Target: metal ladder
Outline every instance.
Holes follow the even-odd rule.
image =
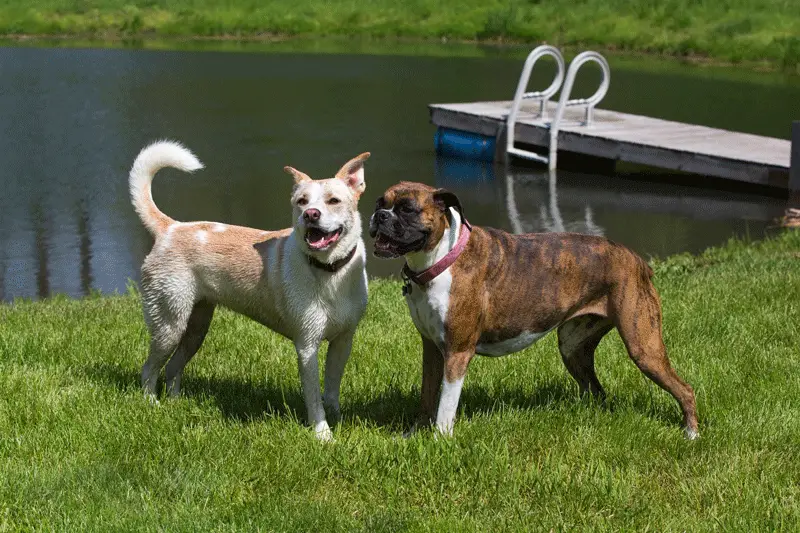
[[[556,46],[542,45],[533,50],[526,59],[517,87],[512,105],[506,120],[506,153],[547,164],[550,169],[555,169],[557,160],[557,144],[559,127],[565,107],[586,106],[583,125],[589,125],[592,121],[594,108],[605,96],[610,84],[610,68],[605,58],[599,53],[592,51],[585,51],[575,57],[571,62],[567,71],[565,81],[563,56]],[[547,103],[561,87],[561,92],[555,114],[549,124],[549,156],[544,156],[514,146],[518,116],[523,100],[534,100],[540,102],[539,113],[541,121],[546,119]],[[569,100],[570,95],[577,72],[586,62],[595,62],[600,66],[603,76],[600,86],[590,98]],[[542,91],[525,92],[536,62],[543,56],[550,56],[555,59],[557,66],[557,73],[551,85]]]

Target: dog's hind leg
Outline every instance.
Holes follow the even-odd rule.
[[[141,377],[141,383],[146,395],[152,398],[156,396],[158,379],[161,369],[178,346],[186,330],[193,307],[190,299],[187,305],[179,305],[186,301],[186,297],[171,298],[167,295],[160,294],[150,298],[143,283],[143,304],[146,322],[151,335],[149,355],[142,368]]]
[[[177,348],[165,368],[167,393],[171,396],[179,396],[183,371],[186,365],[197,352],[202,344],[209,329],[213,316],[215,305],[206,301],[200,301],[194,306],[185,331]]]
[[[584,315],[570,320],[562,324],[557,331],[559,348],[564,364],[571,375],[577,382],[582,396],[590,392],[595,398],[602,399],[605,394],[595,372],[594,357],[596,348],[601,340],[613,327],[612,322],[607,318],[597,315]]]
[[[679,404],[683,412],[685,433],[687,439],[694,439],[698,437],[695,395],[691,386],[680,378],[670,364],[662,336],[662,316],[657,294],[651,285],[644,293],[636,297],[618,298],[619,306],[615,318],[616,325],[631,359],[643,373],[660,387],[672,395]]]
[[[142,368],[141,375],[141,383],[146,395],[150,397],[155,398],[157,394],[157,384],[159,375],[162,368],[170,356],[175,351],[180,341],[183,332],[181,326],[171,325],[162,328],[151,337],[149,355]]]

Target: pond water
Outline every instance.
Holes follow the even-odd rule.
[[[608,176],[562,172],[552,177],[534,168],[505,170],[435,156],[426,104],[511,98],[526,50],[449,46],[371,46],[354,54],[350,48],[301,51],[271,44],[213,45],[231,50],[211,50],[209,45],[183,45],[178,51],[119,48],[12,46],[0,48],[0,158],[0,300],[122,291],[130,280],[138,280],[140,265],[152,243],[129,203],[126,175],[137,152],[150,141],[163,138],[178,139],[196,153],[207,168],[191,176],[164,170],[154,181],[154,196],[160,208],[177,220],[210,220],[270,229],[290,226],[290,178],[281,171],[289,164],[315,177],[329,177],[348,159],[364,151],[373,152],[366,169],[367,191],[360,207],[366,221],[380,192],[398,180],[415,180],[447,187],[458,193],[472,222],[513,231],[572,230],[603,234],[648,256],[698,251],[737,235],[760,239],[785,207],[783,198],[748,192],[715,191],[687,185],[666,184],[635,174]],[[800,118],[800,81],[780,75],[612,57],[612,86],[601,107],[788,139],[791,120]],[[369,259],[370,276],[397,275],[401,262]],[[576,96],[590,95],[597,80],[589,73],[576,84]],[[550,83],[546,76],[535,86]]]

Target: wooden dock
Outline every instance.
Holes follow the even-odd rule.
[[[583,125],[584,107],[567,107],[559,127],[557,151],[574,153],[680,171],[735,180],[786,189],[789,184],[791,141],[748,134],[600,109],[595,109],[593,121],[588,126]],[[437,126],[497,138],[498,155],[504,155],[505,145],[503,131],[512,102],[507,101],[430,105],[431,122]],[[523,102],[516,126],[516,144],[547,148],[549,144],[549,119],[555,115],[556,102],[548,103],[545,121],[538,117],[538,102]]]

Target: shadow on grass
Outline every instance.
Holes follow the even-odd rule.
[[[493,390],[480,386],[466,386],[461,396],[459,416],[465,419],[507,410],[556,410],[569,409],[580,403],[586,403],[588,408],[613,412],[622,405],[667,424],[681,423],[677,406],[669,405],[667,409],[661,402],[654,403],[648,391],[638,391],[617,399],[610,396],[603,402],[588,398],[580,399],[576,388],[554,378],[535,389],[532,394],[520,388]],[[212,401],[225,418],[245,424],[269,417],[285,417],[301,421],[306,419],[304,401],[299,389],[292,386],[286,388],[272,381],[253,381],[231,378],[188,376],[184,379],[182,397]],[[419,410],[420,398],[419,388],[415,387],[408,391],[392,386],[368,399],[360,398],[354,399],[342,398],[343,415],[348,419],[364,421],[394,431],[403,431],[409,429]],[[123,392],[139,392],[139,372],[110,364],[100,364],[84,368],[85,375],[91,380],[111,385]]]
[[[466,385],[459,401],[459,417],[469,419],[476,415],[488,414],[502,410],[552,410],[561,408],[579,401],[577,391],[554,379],[530,394],[518,388],[490,392],[486,387]],[[416,386],[409,391],[391,388],[372,398],[353,402],[344,402],[343,408],[345,416],[368,421],[382,427],[398,431],[408,430],[418,415],[420,404],[420,388]]]
[[[666,425],[679,425],[682,419],[680,411],[672,399],[653,385],[641,390],[631,391],[620,391],[618,398],[611,394],[602,401],[589,396],[581,397],[576,387],[555,377],[531,391],[517,387],[499,390],[478,385],[466,385],[459,401],[459,418],[467,420],[477,416],[491,415],[503,411],[558,411],[574,409],[579,406],[589,409],[601,410],[609,413],[628,409]],[[420,388],[415,386],[410,392],[392,388],[366,401],[344,402],[343,407],[345,416],[368,421],[391,430],[404,431],[410,428],[418,413],[420,404]],[[653,393],[662,394],[669,399],[665,402],[654,402]]]
[[[305,404],[300,389],[292,387],[285,388],[271,381],[266,382],[262,380],[257,382],[232,378],[221,378],[192,376],[185,379],[183,385],[182,396],[186,398],[208,399],[214,403],[225,418],[245,423],[271,417],[286,417],[297,420],[306,420]]]
[[[580,399],[576,389],[566,385],[562,381],[553,379],[536,388],[531,395],[519,388],[503,390],[501,393],[496,390],[490,391],[483,387],[473,387],[465,388],[462,394],[460,403],[462,411],[464,417],[469,418],[475,415],[490,413],[502,409],[525,410],[556,410],[575,403]],[[603,406],[598,401],[598,407]]]
[[[213,402],[225,418],[245,423],[272,416],[287,417],[305,420],[304,402],[300,390],[291,388],[285,389],[272,382],[255,382],[239,379],[211,377],[202,377],[189,375],[183,379],[181,395],[185,398],[191,398]],[[140,376],[138,371],[110,364],[99,364],[84,368],[84,373],[91,380],[111,385],[123,392],[140,392]],[[159,381],[160,398],[164,399],[163,388],[163,380]]]

